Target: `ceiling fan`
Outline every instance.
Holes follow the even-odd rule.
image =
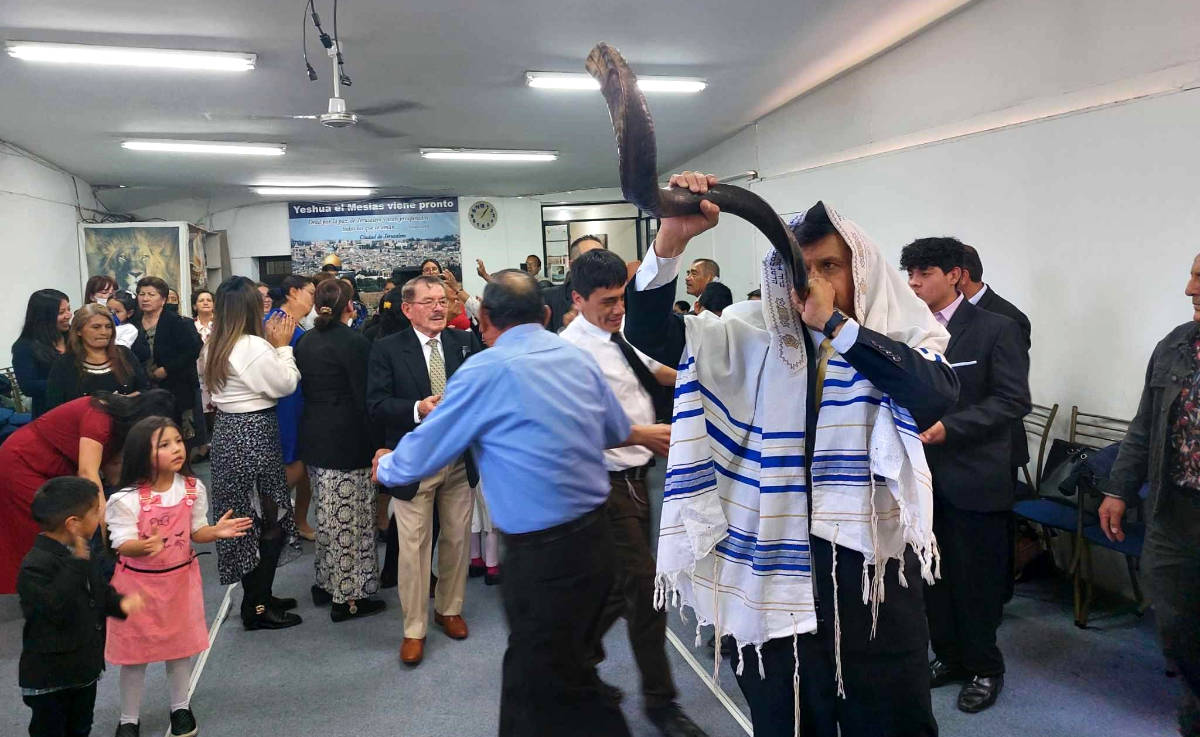
[[[390,129],[371,122],[366,118],[424,109],[424,105],[416,101],[401,99],[352,110],[348,109],[346,101],[342,94],[342,76],[339,72],[339,46],[334,40],[326,52],[332,63],[333,92],[325,112],[310,114],[286,115],[251,115],[229,116],[207,112],[202,115],[209,121],[228,120],[317,120],[324,126],[336,129],[354,127],[376,137],[387,139],[405,137],[407,133]],[[315,74],[309,66],[311,79],[315,79]]]

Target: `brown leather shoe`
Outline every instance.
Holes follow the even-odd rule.
[[[464,619],[459,615],[452,615],[444,616],[435,612],[434,622],[442,627],[446,635],[453,639],[461,640],[468,638],[468,628]]]
[[[401,662],[408,666],[413,667],[419,664],[423,660],[424,638],[404,638],[402,644],[400,651],[400,658]]]

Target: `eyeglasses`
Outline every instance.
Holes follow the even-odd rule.
[[[436,306],[445,308],[449,305],[449,301],[445,298],[435,300],[431,299],[416,301],[410,301],[409,304],[414,304],[426,309]]]

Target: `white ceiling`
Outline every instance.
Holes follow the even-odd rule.
[[[242,115],[280,115],[323,112],[331,88],[329,64],[310,27],[308,50],[321,81],[308,82],[299,53],[303,0],[214,0],[150,3],[143,0],[0,0],[0,38],[11,39],[255,52],[259,67],[250,73],[232,74],[74,67],[21,62],[0,53],[0,136],[96,184],[125,184],[131,188],[99,192],[109,208],[129,210],[187,197],[211,200],[214,209],[259,199],[246,188],[255,184],[367,184],[389,194],[470,192],[502,196],[617,185],[615,148],[605,106],[598,92],[557,93],[524,87],[524,70],[577,71],[592,44],[603,39],[620,48],[637,73],[703,77],[710,85],[699,95],[649,97],[658,133],[660,169],[706,149],[797,94],[796,84],[843,60],[857,44],[869,56],[883,24],[908,24],[896,38],[912,33],[959,4],[945,0],[592,0],[475,0],[342,0],[338,20],[352,87],[344,92],[352,109],[405,98],[422,108],[371,120],[408,135],[384,140],[353,129],[331,130],[314,121],[238,120]],[[117,142],[131,136],[144,137],[285,142],[289,152],[278,159],[202,158],[124,151]],[[418,147],[459,147],[557,149],[562,155],[554,164],[498,165],[421,161]],[[317,0],[322,23],[332,33],[333,0]]]

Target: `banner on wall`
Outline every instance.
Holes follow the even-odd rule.
[[[341,272],[353,272],[361,290],[376,291],[395,268],[416,269],[425,259],[434,259],[444,268],[450,266],[461,268],[461,249],[457,197],[410,197],[328,202],[289,202],[289,223],[293,273],[308,274],[317,273],[330,255],[335,255],[341,260]]]

